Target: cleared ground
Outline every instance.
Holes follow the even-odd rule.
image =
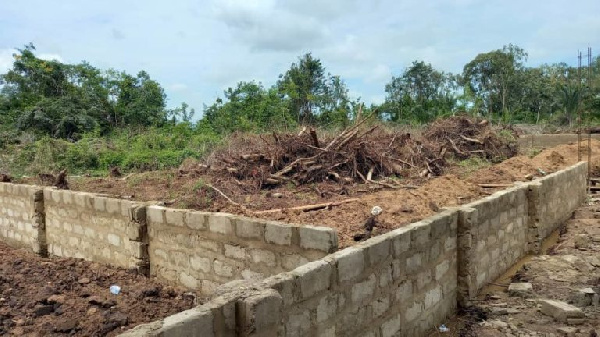
[[[142,323],[154,321],[190,308],[199,301],[193,293],[185,293],[182,289],[170,287],[159,282],[123,269],[115,268],[71,258],[44,258],[29,252],[12,248],[0,242],[0,336],[113,336]],[[109,290],[111,285],[121,286],[121,292],[117,295],[111,294]]]

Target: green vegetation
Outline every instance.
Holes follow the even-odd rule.
[[[19,50],[9,71],[0,75],[0,170],[16,175],[53,171],[66,168],[72,173],[106,174],[107,169],[117,166],[123,171],[143,171],[177,167],[186,157],[201,158],[232,132],[270,132],[274,130],[292,130],[302,125],[312,125],[335,130],[353,123],[359,113],[377,116],[382,122],[392,125],[419,125],[444,116],[465,113],[501,123],[542,123],[568,126],[575,122],[578,111],[583,111],[586,124],[600,120],[600,58],[593,59],[592,78],[579,81],[578,70],[563,63],[526,68],[527,52],[517,46],[511,45],[479,55],[465,65],[462,74],[444,73],[421,61],[415,61],[385,86],[386,100],[382,105],[364,106],[359,99],[353,100],[348,95],[348,88],[340,76],[329,74],[320,60],[309,53],[302,56],[285,71],[270,88],[254,81],[241,82],[225,91],[223,97],[204,107],[202,116],[196,123],[191,122],[195,112],[185,102],[175,109],[167,109],[164,89],[143,70],[134,76],[117,70],[100,70],[87,63],[71,64],[39,59],[36,55],[34,46],[30,44]],[[481,163],[463,163],[470,167]]]

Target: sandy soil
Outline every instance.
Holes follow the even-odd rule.
[[[156,281],[123,269],[113,268],[72,258],[43,258],[30,252],[11,248],[0,242],[0,335],[5,336],[114,336],[137,325],[157,320],[190,308],[199,301],[194,294],[185,292],[181,289],[166,286]],[[109,287],[114,284],[122,287],[119,295],[110,294]]]

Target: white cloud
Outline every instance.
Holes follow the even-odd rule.
[[[47,60],[49,61],[53,61],[64,62],[63,58],[60,55],[51,53],[41,53],[36,55],[39,59]]]
[[[168,86],[168,89],[174,91],[182,91],[187,89],[188,87],[188,86],[182,83],[175,83]]]
[[[0,50],[0,74],[5,73],[11,68],[14,60],[13,54],[17,52],[16,50],[12,49],[4,49]]]

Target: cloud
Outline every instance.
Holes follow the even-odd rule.
[[[18,51],[14,49],[3,49],[1,50],[0,51],[0,74],[6,73],[12,66],[14,59],[13,55]]]
[[[121,31],[117,29],[113,28],[111,34],[113,38],[117,40],[121,40],[125,39],[125,36],[122,31]]]
[[[40,59],[51,61],[56,61],[65,63],[62,57],[60,55],[51,53],[41,53],[35,55]]]
[[[188,87],[187,85],[180,83],[175,83],[168,86],[168,89],[172,91],[182,91],[187,89]]]
[[[272,1],[247,1],[242,2],[228,1],[217,1],[213,8],[216,18],[229,27],[232,35],[238,42],[249,46],[252,51],[294,52],[318,47],[323,45],[330,33],[326,27],[313,17],[307,17],[276,7]]]

